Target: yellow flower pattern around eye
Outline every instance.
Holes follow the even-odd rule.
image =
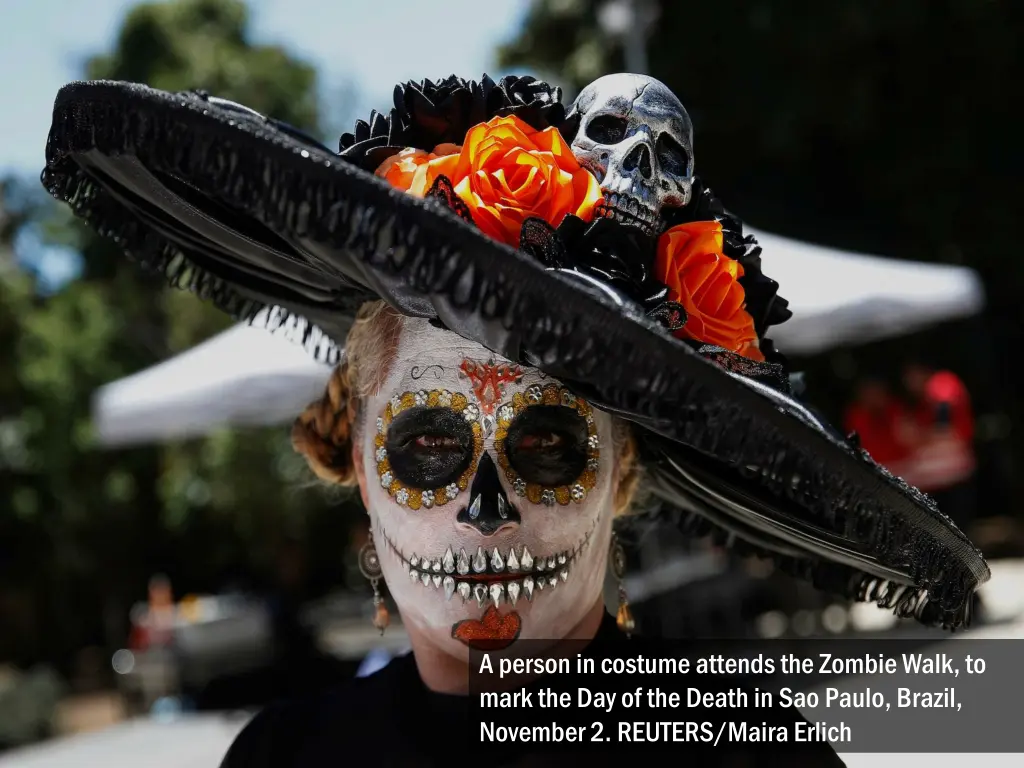
[[[380,484],[399,505],[415,510],[443,506],[454,499],[467,489],[483,451],[483,431],[478,417],[480,412],[471,405],[465,395],[444,390],[423,390],[416,392],[407,392],[393,397],[386,406],[383,415],[377,419],[377,428],[374,442],[378,476]],[[387,455],[386,445],[388,428],[395,416],[408,408],[417,407],[449,408],[464,415],[471,424],[474,437],[474,449],[472,461],[456,482],[440,488],[424,490],[407,487],[394,477]]]
[[[567,506],[570,502],[581,503],[595,486],[600,462],[600,445],[592,407],[565,388],[554,384],[543,387],[535,384],[523,392],[515,394],[510,402],[498,407],[495,437],[495,448],[500,466],[516,494],[536,504]],[[573,409],[586,420],[588,431],[587,465],[580,477],[571,485],[549,488],[533,483],[527,483],[518,475],[512,466],[504,449],[504,444],[510,424],[524,410],[533,405],[561,405]]]

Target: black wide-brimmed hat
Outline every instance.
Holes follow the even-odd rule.
[[[895,477],[798,401],[785,360],[764,333],[790,316],[776,284],[762,273],[760,248],[693,173],[692,131],[683,106],[656,80],[623,75],[598,80],[567,109],[558,90],[532,78],[427,81],[396,86],[393,109],[359,122],[335,152],[288,125],[201,92],[170,93],[121,82],[73,83],[57,94],[42,180],[48,191],[134,259],[244,320],[267,307],[329,362],[336,360],[359,305],[380,298],[407,316],[425,317],[505,358],[539,368],[599,407],[634,424],[650,490],[662,503],[660,513],[695,535],[713,534],[743,554],[770,556],[783,568],[827,590],[890,608],[928,624],[954,628],[969,623],[973,594],[991,575],[982,555],[930,498]]]

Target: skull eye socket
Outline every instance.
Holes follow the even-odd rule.
[[[523,480],[546,487],[555,487],[572,484],[579,478],[586,468],[588,457],[588,426],[585,420],[575,409],[557,405],[536,405],[528,408],[518,415],[509,427],[503,448],[505,455],[512,467]]]
[[[585,134],[592,140],[600,144],[616,144],[622,141],[625,137],[627,126],[625,118],[613,115],[600,115],[588,123]]]
[[[662,133],[659,137],[656,144],[656,151],[661,169],[670,174],[677,176],[687,176],[690,160],[688,152],[668,133]]]
[[[457,480],[471,464],[475,446],[473,430],[462,414],[445,407],[418,407],[402,412],[391,422],[385,439],[388,461],[395,478],[408,487],[423,490],[442,487]]]

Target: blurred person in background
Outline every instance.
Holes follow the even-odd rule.
[[[866,378],[858,384],[854,400],[847,409],[844,422],[846,433],[857,433],[861,447],[869,453],[874,460],[900,477],[903,473],[905,464],[912,452],[915,433],[910,411],[880,378]]]
[[[906,479],[933,497],[943,512],[952,518],[961,529],[965,530],[975,518],[977,500],[975,485],[976,459],[974,445],[974,417],[968,390],[962,380],[950,371],[938,370],[914,360],[903,369],[903,384],[910,398],[916,433],[914,440],[915,449],[911,468]]]

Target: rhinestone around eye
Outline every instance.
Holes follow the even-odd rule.
[[[453,483],[446,486],[446,493],[449,500],[453,499],[457,496],[459,492],[459,488],[457,484]]]
[[[427,491],[423,491],[421,497],[422,501],[422,505],[426,508],[431,508],[434,504],[434,492],[429,490]]]
[[[403,506],[407,504],[409,496],[409,494],[407,490],[403,488],[398,491],[395,496],[395,499],[398,504]]]
[[[401,409],[401,397],[397,395],[391,399],[392,414],[397,414]]]
[[[438,404],[443,407],[450,407],[452,403],[452,394],[446,390],[442,390],[438,396]]]
[[[514,413],[513,409],[511,405],[503,405],[499,410],[498,415],[499,419],[503,421],[510,421],[513,417]]]
[[[599,446],[599,439],[597,435],[591,435],[588,439],[588,447],[592,450],[596,450]]]
[[[587,469],[590,471],[597,471],[599,468],[599,463],[600,465],[599,459],[595,458],[590,458],[587,463]]]
[[[426,405],[428,397],[428,393],[421,390],[414,395],[414,401],[417,406],[421,406]]]
[[[513,484],[513,489],[516,494],[521,497],[525,496],[527,487],[525,482],[521,479],[516,479]]]
[[[556,499],[555,494],[553,490],[547,489],[542,492],[541,503],[546,506],[550,506],[554,505]]]
[[[470,422],[476,421],[480,413],[478,406],[469,403],[463,411],[464,418]]]
[[[586,494],[585,488],[581,484],[577,484],[572,487],[570,494],[573,501],[579,502],[583,500]]]
[[[586,422],[589,426],[590,425],[594,423],[594,418],[592,413],[588,413],[586,417]]]
[[[538,385],[532,385],[526,391],[526,398],[531,403],[538,403],[542,400],[543,394],[541,387]]]
[[[385,433],[385,429],[384,420],[382,417],[378,417],[376,421],[377,432],[382,435]]]
[[[386,472],[381,475],[380,479],[380,483],[383,488],[388,489],[393,481],[393,477],[391,472]]]
[[[376,449],[375,457],[378,462],[382,461],[387,457],[387,452],[384,447],[380,447]]]
[[[561,401],[564,406],[569,406],[571,407],[576,405],[576,396],[568,391],[562,393]]]

